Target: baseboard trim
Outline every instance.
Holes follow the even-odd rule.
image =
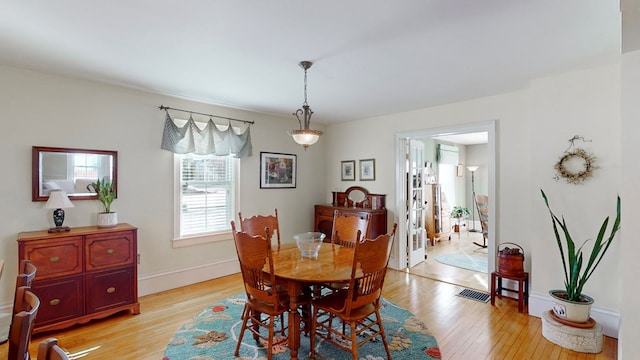
[[[612,311],[612,310],[595,306],[592,306],[590,316],[603,327],[603,331],[604,335],[618,339],[620,316],[619,312]],[[552,301],[550,297],[547,293],[540,293],[532,292],[529,296],[529,306],[528,304],[529,315],[541,317],[543,312],[548,311],[552,308]]]
[[[240,267],[237,259],[230,259],[221,261],[162,273],[139,277],[138,282],[138,292],[139,296],[144,296],[193,284],[225,276],[240,272]]]

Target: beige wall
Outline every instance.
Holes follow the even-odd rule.
[[[139,273],[141,283],[152,282],[140,288],[142,294],[199,280],[189,272],[200,269],[203,279],[216,276],[211,269],[230,267],[229,262],[237,257],[231,240],[182,248],[172,248],[173,224],[173,155],[159,148],[165,114],[157,108],[162,104],[173,107],[255,121],[251,129],[254,156],[241,160],[241,211],[246,214],[269,213],[278,207],[284,240],[296,233],[312,229],[313,211],[312,204],[325,200],[326,186],[321,170],[325,167],[324,154],[326,143],[324,138],[306,151],[291,140],[285,131],[298,126],[297,120],[212,106],[131,89],[60,77],[0,66],[0,105],[3,129],[0,133],[0,168],[4,169],[0,189],[0,216],[3,220],[0,229],[0,258],[5,259],[5,270],[0,282],[0,304],[11,303],[17,265],[17,234],[22,231],[47,229],[52,226],[51,211],[43,208],[44,202],[31,202],[31,146],[47,146],[117,150],[119,157],[119,194],[113,206],[121,222],[127,222],[139,228],[138,247],[141,258]],[[260,151],[298,154],[297,189],[259,189],[259,157]],[[74,201],[75,207],[66,210],[65,226],[83,226],[96,224],[96,215],[100,208],[98,201]]]

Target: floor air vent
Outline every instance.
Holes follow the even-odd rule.
[[[467,289],[464,289],[459,293],[456,295],[458,296],[486,303],[490,300],[490,294],[485,292],[481,292],[479,291]]]

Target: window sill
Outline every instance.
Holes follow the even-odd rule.
[[[232,234],[229,230],[229,232],[214,233],[178,238],[172,240],[172,247],[177,248],[190,246],[223,241],[232,240]]]

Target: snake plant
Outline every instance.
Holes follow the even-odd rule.
[[[585,245],[589,240],[585,240],[576,250],[576,245],[571,236],[564,218],[560,219],[552,212],[546,195],[541,188],[542,196],[549,212],[552,222],[555,236],[560,253],[564,270],[565,284],[565,288],[567,295],[567,300],[572,301],[579,301],[582,295],[582,288],[598,266],[604,255],[609,248],[619,228],[620,223],[621,205],[620,195],[617,198],[617,211],[616,218],[610,231],[609,235],[605,238],[606,233],[609,221],[609,216],[606,217],[601,226],[585,267],[583,268],[583,249]],[[561,229],[562,235],[561,237],[558,227]]]

